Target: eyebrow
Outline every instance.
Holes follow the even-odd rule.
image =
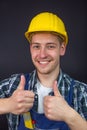
[[[52,44],[57,45],[57,43],[53,42],[47,42],[46,45]],[[31,42],[31,44],[41,44],[43,43],[35,42]]]

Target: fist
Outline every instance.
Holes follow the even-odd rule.
[[[26,90],[25,89],[25,81],[26,83],[25,78],[22,74],[21,78],[18,88],[14,91],[13,95],[9,98],[9,105],[10,109],[9,107],[11,113],[16,114],[20,114],[24,113],[28,111],[32,108],[34,101],[34,93],[32,91]]]

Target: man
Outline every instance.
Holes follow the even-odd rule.
[[[8,119],[9,130],[26,130],[30,129],[41,130],[76,130],[87,130],[87,85],[81,82],[77,81],[73,79],[68,75],[62,72],[60,65],[60,57],[64,55],[66,50],[66,48],[68,41],[68,36],[63,21],[56,15],[52,13],[46,12],[42,12],[33,18],[25,35],[27,39],[30,43],[30,48],[31,56],[33,63],[36,68],[36,70],[35,70],[29,74],[17,74],[13,75],[8,79],[3,80],[0,84],[0,112],[1,114],[6,113],[7,113]],[[24,90],[27,89],[29,90]]]

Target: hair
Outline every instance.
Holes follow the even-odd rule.
[[[60,44],[64,42],[65,40],[64,36],[62,36],[62,35],[55,32],[51,32],[47,31],[49,32],[46,31],[46,33],[49,33],[57,36],[60,43]],[[31,43],[32,36],[35,34],[40,33],[40,30],[39,32],[33,32],[29,35],[28,39],[29,37],[29,42]],[[45,31],[42,32],[41,30],[42,33],[45,33]]]

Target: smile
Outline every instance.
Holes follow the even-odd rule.
[[[42,64],[47,64],[49,62],[47,61],[42,61],[38,63]]]

